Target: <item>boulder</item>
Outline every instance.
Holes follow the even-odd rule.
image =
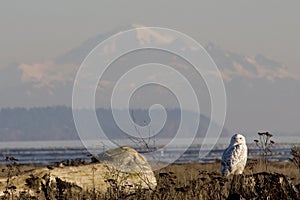
[[[145,157],[140,154],[135,150],[129,147],[121,147],[116,149],[110,150],[102,154],[94,156],[94,162],[96,158],[99,163],[94,163],[76,166],[50,167],[45,167],[37,168],[31,171],[23,172],[17,176],[10,177],[7,185],[7,178],[0,178],[0,192],[6,191],[8,187],[14,186],[14,192],[17,193],[24,191],[26,191],[31,194],[40,191],[44,191],[56,185],[64,183],[64,185],[77,190],[93,191],[96,192],[105,193],[107,189],[112,187],[129,192],[135,190],[135,188],[144,189],[154,189],[157,184],[156,179]]]

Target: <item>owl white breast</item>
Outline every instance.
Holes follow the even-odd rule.
[[[221,173],[226,176],[233,174],[242,174],[246,165],[247,159],[247,155],[248,149],[247,151],[246,141],[244,136],[240,134],[234,134],[231,139],[229,146],[224,150],[221,163]]]

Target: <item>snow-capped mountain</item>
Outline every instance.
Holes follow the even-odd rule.
[[[19,86],[26,84],[30,85],[33,87],[26,90],[27,95],[33,95],[34,91],[31,90],[34,88],[40,88],[44,90],[43,87],[47,88],[49,95],[55,95],[57,89],[60,89],[62,85],[71,84],[80,65],[89,52],[101,42],[113,35],[123,30],[126,30],[130,28],[123,27],[123,28],[107,33],[98,35],[85,41],[77,47],[62,55],[53,60],[42,63],[22,63],[13,65],[5,68],[1,74],[12,73],[15,78],[19,81]],[[203,46],[213,59],[221,72],[224,80],[229,82],[236,78],[247,78],[255,80],[260,79],[264,79],[267,81],[272,81],[276,79],[291,79],[296,80],[300,77],[291,74],[283,64],[262,55],[243,55],[235,52],[220,48],[212,43]],[[173,42],[175,43],[175,38],[151,31],[142,33],[137,30],[136,38],[141,43],[149,41],[153,38],[169,44]],[[4,78],[5,82],[4,85],[11,81]],[[141,25],[133,25],[131,28],[137,27],[141,27]],[[17,87],[16,83],[13,84]]]
[[[227,125],[232,130],[249,132],[249,130],[285,130],[293,127],[290,131],[296,131],[296,125],[300,118],[298,102],[300,102],[300,94],[296,91],[300,91],[300,78],[290,72],[284,64],[263,55],[246,55],[219,47],[212,43],[204,45],[204,47],[217,65],[222,75],[225,84],[228,101],[227,114]],[[0,69],[0,77],[1,107],[30,106],[71,105],[71,100],[73,84],[76,73],[81,63],[88,53],[98,44],[112,35],[133,27],[140,27],[138,24],[130,27],[123,27],[108,33],[98,35],[87,40],[75,48],[53,60],[45,62],[29,63],[15,63]],[[158,33],[154,32],[149,32],[145,35],[141,35],[138,31],[136,34],[136,40],[140,42],[145,42],[150,41],[155,38],[169,45],[171,45],[176,42],[176,38]],[[270,120],[268,116],[273,116]],[[176,61],[173,60],[170,65]]]
[[[254,56],[244,55],[234,52],[226,50],[219,48],[212,43],[209,43],[205,48],[213,59],[222,72],[223,77],[225,81],[229,81],[237,77],[242,77],[256,79],[260,79],[273,80],[277,78],[280,79],[287,78],[296,79],[300,78],[289,72],[288,72],[287,68],[283,64],[259,54]]]

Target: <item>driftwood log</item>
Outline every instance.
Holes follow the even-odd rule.
[[[232,200],[237,199],[251,199],[255,200],[264,199],[292,200],[296,199],[300,199],[300,195],[298,189],[292,184],[288,177],[277,173],[272,173],[263,172],[249,175],[237,175],[232,177],[229,193],[228,199]]]

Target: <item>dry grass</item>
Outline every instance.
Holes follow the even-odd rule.
[[[121,192],[116,195],[112,187],[107,194],[101,194],[91,191],[73,190],[69,185],[62,182],[58,185],[54,185],[45,186],[44,191],[40,191],[39,196],[34,196],[24,193],[18,197],[16,195],[14,199],[226,199],[230,193],[232,185],[232,179],[223,178],[219,172],[220,163],[210,163],[208,164],[192,163],[186,164],[173,164],[154,172],[158,182],[156,190],[152,191],[139,189],[132,193],[123,193]],[[291,179],[293,184],[296,185],[300,183],[300,178],[298,168],[291,162],[276,162],[272,163],[268,163],[268,172],[281,174],[285,175]],[[257,161],[249,161],[245,171],[245,177],[250,177],[254,174],[261,172],[265,172],[265,166],[263,162]],[[23,171],[34,169],[36,166],[23,165],[18,167],[18,170]],[[4,177],[7,169],[5,166],[0,166],[5,170],[0,174]],[[11,194],[1,199],[12,199]],[[45,192],[47,192],[48,198],[46,198]],[[281,195],[279,199],[283,199]]]
[[[14,170],[12,171],[12,175],[17,175],[17,174],[22,172],[27,171],[33,170],[38,168],[41,166],[29,165],[30,164],[25,165],[21,165],[16,163],[15,165],[14,163]],[[0,165],[0,178],[7,177],[9,172],[9,167],[8,169],[7,165]]]
[[[198,172],[203,172],[205,171],[211,173],[219,173],[220,165],[220,163],[209,163],[205,164],[197,163],[190,163],[186,164],[173,164],[166,167],[156,172],[156,174],[160,172],[167,172],[171,171],[173,172],[177,175],[178,179],[182,181],[182,183],[185,183],[195,177],[200,173]],[[298,170],[297,167],[290,162],[270,162],[272,163],[268,163],[268,171],[266,172],[284,174],[292,179],[294,184],[300,183],[300,175]],[[257,160],[255,165],[253,166],[249,166],[251,165],[253,161],[248,161],[248,164],[245,169],[244,174],[249,175],[254,173],[265,172],[265,168],[264,164],[259,162],[259,160]]]

